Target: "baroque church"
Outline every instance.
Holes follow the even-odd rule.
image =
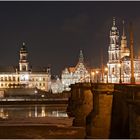
[[[130,50],[127,45],[127,40],[125,32],[124,21],[123,22],[123,32],[121,38],[121,42],[119,39],[119,31],[116,25],[115,18],[113,18],[113,24],[110,31],[110,42],[108,50],[108,61],[107,65],[108,69],[108,73],[105,78],[106,79],[107,79],[109,83],[130,83],[131,75],[131,67]],[[136,57],[134,57],[134,73],[135,81],[136,83],[140,82],[140,58]]]
[[[70,90],[69,86],[72,84],[86,82],[90,82],[90,69],[89,71],[85,64],[84,59],[83,53],[81,49],[80,51],[79,60],[76,66],[75,67],[71,67],[65,68],[62,72],[61,79],[63,86],[64,90],[68,91],[69,90]]]
[[[24,42],[20,50],[19,55],[20,56],[19,61],[19,66],[17,67],[12,66],[4,67],[0,67],[0,89],[7,88],[36,88],[44,91],[48,91],[50,90],[51,78],[50,69],[48,68],[34,67],[30,67],[28,59],[28,54],[27,49],[25,45],[25,43]]]

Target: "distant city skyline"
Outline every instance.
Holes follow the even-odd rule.
[[[24,1],[8,2],[1,1],[0,5],[0,65],[18,65],[19,56],[19,51],[22,45],[22,42],[25,42],[29,53],[30,65],[37,66],[51,66],[52,75],[61,74],[61,71],[66,67],[71,66],[75,66],[78,60],[80,50],[83,50],[85,61],[88,66],[95,67],[100,67],[100,61],[101,49],[103,52],[104,64],[106,64],[108,57],[109,36],[109,32],[112,25],[112,20],[114,16],[116,19],[116,23],[119,28],[120,34],[120,38],[122,34],[122,20],[125,20],[128,45],[129,48],[129,37],[128,26],[130,21],[134,22],[133,23],[134,37],[134,46],[135,54],[139,55],[140,35],[140,1],[133,2],[109,1],[108,2],[104,1],[94,2],[96,1],[76,1],[78,2],[70,1],[41,1],[43,2],[37,1]]]

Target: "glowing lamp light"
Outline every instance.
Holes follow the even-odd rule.
[[[108,70],[107,66],[105,69],[106,73]]]
[[[38,92],[37,90],[34,91],[36,95]]]
[[[94,76],[96,74],[94,72],[90,72],[92,73],[90,74]]]
[[[96,71],[96,75],[97,74],[100,72]]]
[[[119,62],[118,67],[121,67],[121,64]]]

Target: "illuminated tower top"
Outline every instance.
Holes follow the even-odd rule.
[[[81,49],[80,51],[79,60],[80,63],[83,63],[84,61],[83,53]]]
[[[124,19],[123,22],[123,32],[121,42],[121,48],[126,48],[127,46],[127,42],[125,32]]]
[[[113,50],[119,47],[119,32],[116,26],[116,22],[114,17],[113,19],[113,23],[112,27],[110,31],[110,44],[109,49],[112,50]]]
[[[19,66],[19,70],[22,71],[28,71],[28,54],[27,49],[25,45],[25,43],[24,41],[20,50],[20,55]]]
[[[123,30],[121,42],[121,58],[126,57],[124,56],[129,56],[130,55],[130,51],[128,47],[127,46],[127,41],[125,33],[125,29],[124,20],[123,21]]]
[[[109,55],[109,62],[112,63],[113,61],[113,63],[117,61],[117,63],[120,58],[120,54],[119,39],[119,32],[117,28],[115,18],[113,18],[113,24],[110,31],[110,42],[108,51]]]

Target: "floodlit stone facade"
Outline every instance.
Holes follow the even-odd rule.
[[[31,67],[29,66],[28,55],[27,49],[25,45],[25,43],[23,43],[23,45],[20,50],[20,53],[19,66],[16,67],[12,66],[4,67],[0,67],[0,88],[37,88],[41,90],[48,91],[50,90],[51,81],[51,77],[50,70],[49,68],[33,67]]]
[[[125,33],[124,25],[124,21],[123,24],[123,32],[122,37],[120,42],[119,37],[119,31],[116,25],[115,18],[113,20],[113,25],[110,31],[110,42],[108,50],[108,61],[107,65],[108,69],[108,73],[109,74],[105,75],[104,80],[109,82],[110,83],[119,83],[121,81],[123,83],[130,83],[131,75],[131,66],[130,55],[130,51],[128,47],[127,46],[127,41]],[[136,58],[135,56],[134,61],[134,75],[136,83],[140,82],[140,58]]]
[[[61,79],[62,77],[61,81],[62,79],[62,83],[64,86],[64,90],[68,90],[66,91],[70,90],[70,87],[68,87],[72,84],[78,83],[89,82],[90,82],[90,72],[87,68],[84,62],[84,59],[83,54],[81,49],[80,51],[79,60],[76,66],[74,67],[65,68],[62,72]]]

